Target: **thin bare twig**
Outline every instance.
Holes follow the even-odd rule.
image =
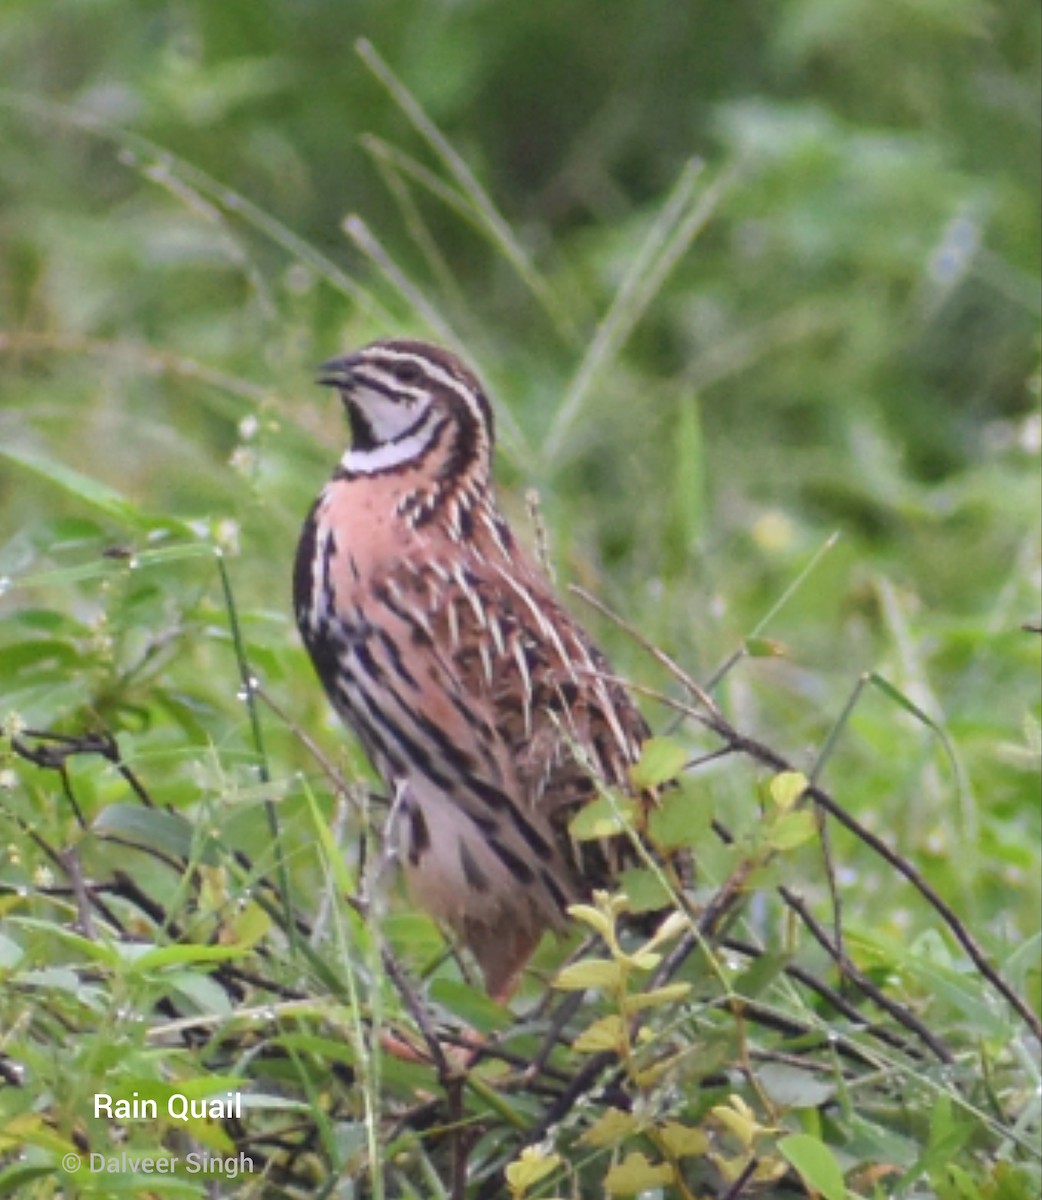
[[[669,656],[617,614],[590,593],[580,587],[573,585],[570,590],[597,611],[621,628],[676,679],[693,698],[697,699],[709,714],[723,720],[720,710],[708,692],[703,688]]]
[[[747,1185],[752,1179],[759,1164],[759,1158],[752,1157],[720,1200],[737,1200],[745,1190]]]

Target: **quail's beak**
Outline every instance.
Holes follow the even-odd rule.
[[[331,359],[323,363],[319,368],[316,381],[319,385],[335,387],[346,389],[351,387],[354,382],[353,369],[356,364],[355,356],[349,355]]]

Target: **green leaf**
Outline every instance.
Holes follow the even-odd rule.
[[[982,1189],[980,1181],[974,1178],[970,1174],[954,1163],[946,1163],[943,1168],[930,1175],[930,1182],[936,1192],[938,1200],[980,1200]]]
[[[756,957],[749,966],[736,977],[732,986],[735,993],[746,998],[754,998],[764,992],[782,972],[791,960],[791,955],[787,954],[765,952]]]
[[[240,946],[209,945],[190,943],[180,943],[167,946],[151,947],[133,943],[120,943],[118,947],[119,953],[134,973],[141,973],[177,965],[227,961],[244,955]]]
[[[439,977],[434,979],[430,986],[430,998],[458,1018],[465,1024],[483,1034],[488,1034],[505,1027],[510,1022],[510,1015],[504,1008],[497,1004],[481,989],[453,979]]]
[[[636,802],[631,798],[606,792],[585,805],[570,822],[569,831],[572,838],[577,841],[599,840],[616,836],[631,827],[637,812]]]
[[[0,933],[0,968],[7,969],[14,968],[24,956],[24,951],[18,943]]]
[[[673,484],[668,493],[671,502],[667,530],[671,544],[670,551],[678,570],[688,562],[701,534],[705,501],[705,459],[700,408],[697,394],[692,392],[683,396],[678,408],[677,426],[673,446]]]
[[[963,974],[938,962],[933,958],[914,953],[911,948],[895,940],[869,934],[860,929],[850,931],[851,945],[859,948],[862,954],[871,956],[891,968],[898,967],[936,998],[942,999],[964,1015],[969,1025],[981,1036],[1001,1038],[1008,1036],[1009,1030],[1005,1017],[990,1004],[986,995],[982,992],[976,975]],[[929,939],[922,939],[919,946],[929,945]]]
[[[995,1164],[993,1173],[994,1187],[989,1196],[989,1200],[1037,1200],[1038,1192],[1038,1176],[1028,1168],[1013,1163],[1001,1161]]]
[[[348,868],[346,858],[341,849],[337,844],[328,822],[320,810],[311,787],[304,783],[304,793],[311,822],[312,835],[321,847],[323,865],[330,875],[333,885],[344,894],[351,894],[355,886],[355,882]]]
[[[844,1150],[850,1159],[872,1160],[893,1165],[906,1171],[917,1161],[919,1145],[912,1137],[902,1135],[890,1127],[875,1123],[860,1115],[856,1110],[851,1112],[847,1120],[849,1138],[844,1144]]]
[[[118,947],[107,941],[94,940],[56,922],[28,916],[14,916],[7,919],[10,926],[27,928],[41,933],[46,937],[54,938],[65,945],[69,951],[79,953],[86,961],[96,961],[112,967],[119,963],[119,954]],[[67,956],[63,955],[61,962],[68,961]],[[56,972],[64,969],[61,967],[55,967]],[[51,969],[46,967],[40,970],[45,971]]]
[[[47,1177],[54,1177],[54,1167],[49,1163],[43,1166],[27,1165],[16,1165],[6,1170],[0,1171],[0,1196],[37,1195],[42,1193],[31,1186]],[[6,1132],[12,1132],[9,1125]]]
[[[0,648],[0,676],[8,687],[21,676],[38,676],[44,672],[51,676],[60,677],[62,673],[72,671],[82,660],[82,655],[78,647],[69,642],[55,639],[31,638]]]
[[[756,1077],[767,1096],[778,1106],[785,1109],[816,1108],[830,1100],[836,1094],[836,1085],[831,1079],[810,1071],[780,1063],[766,1063],[757,1070]]]
[[[953,747],[946,731],[918,705],[884,677],[875,672],[871,672],[868,677],[870,682],[884,694],[907,712],[933,731],[940,741],[948,759],[952,774],[957,783],[961,788],[961,778],[958,761]]]
[[[103,809],[92,822],[92,829],[100,836],[117,836],[142,847],[160,850],[168,857],[188,859],[191,855],[193,840],[193,827],[185,818],[177,814],[136,804],[112,804]]]
[[[1008,958],[1004,966],[1004,972],[1022,994],[1036,1012],[1042,1010],[1042,935],[1036,934],[1022,941]]]
[[[831,1150],[819,1139],[808,1134],[794,1134],[779,1140],[778,1148],[810,1189],[819,1192],[828,1200],[845,1200],[846,1192],[842,1172]]]
[[[260,942],[267,934],[271,927],[271,919],[266,910],[254,901],[250,901],[242,910],[237,912],[225,925],[225,936],[241,949],[248,949]]]
[[[629,772],[631,781],[638,790],[653,789],[673,780],[680,774],[689,757],[687,749],[681,744],[667,737],[650,737],[642,746],[640,758],[630,768]]]
[[[818,833],[818,823],[815,813],[809,810],[798,810],[781,814],[766,825],[765,833],[768,844],[775,849],[781,851],[792,849],[816,837]]]
[[[651,842],[662,850],[685,848],[697,849],[709,839],[714,812],[710,798],[705,794],[698,794],[695,785],[683,779],[679,788],[670,789],[651,810],[648,821],[648,831]]]
[[[47,992],[60,992],[67,993],[78,1003],[91,1010],[100,1010],[104,1005],[106,999],[100,986],[86,986],[80,972],[64,967],[53,966],[23,971],[18,973],[18,981],[21,989],[26,990],[37,988]]]
[[[930,1111],[930,1124],[928,1144],[915,1169],[927,1174],[934,1170],[941,1169],[950,1162],[958,1159],[962,1150],[975,1131],[973,1122],[960,1119],[953,1108],[950,1095],[939,1092]]]
[[[629,901],[630,911],[634,913],[640,913],[656,911],[670,904],[671,898],[669,890],[658,871],[648,868],[628,868],[619,875],[619,885]]]
[[[182,997],[190,1007],[189,1011],[194,1011],[214,1016],[231,1016],[234,1010],[230,994],[214,979],[207,973],[187,971],[164,972],[162,983],[172,997]]]
[[[51,483],[82,503],[92,506],[112,518],[124,524],[139,525],[148,523],[142,511],[114,489],[64,464],[28,448],[8,445],[0,449],[0,455],[32,472],[39,478]]]
[[[332,1037],[325,1037],[305,1032],[287,1032],[272,1038],[270,1045],[301,1052],[330,1062],[351,1065],[356,1061],[354,1047],[347,1041]],[[259,1106],[277,1107],[281,1104],[289,1104],[288,1097],[272,1098]],[[324,1001],[316,1001],[315,1007],[318,1012],[325,1010],[328,1016],[328,1007]],[[295,1005],[295,1011],[298,1016],[304,1011]],[[258,1104],[258,1097],[253,1097],[251,1102]],[[306,1109],[307,1105],[302,1103],[302,1108]]]

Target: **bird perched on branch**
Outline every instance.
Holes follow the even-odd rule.
[[[322,365],[318,381],[340,391],[352,441],[306,519],[297,551],[294,581],[295,616],[317,672],[337,712],[358,738],[393,799],[387,833],[414,901],[451,930],[476,959],[491,995],[505,997],[546,929],[562,930],[567,907],[608,883],[631,849],[627,839],[576,843],[568,834],[569,821],[604,785],[632,791],[627,768],[637,759],[648,728],[584,630],[556,599],[548,582],[518,544],[496,503],[491,476],[494,430],[491,403],[475,373],[452,352],[420,341],[384,340]]]

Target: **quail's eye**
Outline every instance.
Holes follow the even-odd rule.
[[[419,383],[423,375],[423,371],[420,365],[414,362],[408,361],[404,361],[395,365],[394,372],[396,380],[400,383],[407,385],[413,385]]]

